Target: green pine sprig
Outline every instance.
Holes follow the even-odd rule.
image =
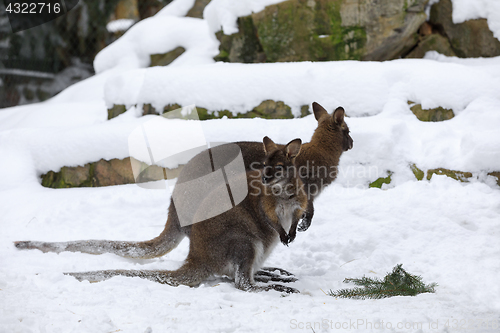
[[[415,296],[421,293],[435,293],[434,289],[437,285],[435,282],[427,285],[423,283],[420,276],[413,275],[407,272],[402,268],[402,264],[399,264],[393,268],[392,272],[387,274],[383,279],[365,277],[359,278],[347,278],[342,282],[347,283],[352,283],[358,287],[350,289],[342,289],[335,291],[330,290],[328,295],[333,297],[359,299],[378,299],[396,296]]]

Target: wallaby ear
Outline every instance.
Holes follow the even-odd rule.
[[[334,111],[333,115],[333,119],[336,124],[340,125],[343,123],[345,114],[345,110],[341,107],[339,107]]]
[[[316,102],[313,102],[312,105],[314,114],[317,121],[319,121],[319,119],[324,115],[329,113],[321,106],[321,105]]]
[[[269,137],[265,136],[263,139],[263,147],[266,154],[267,154],[272,151],[278,148],[276,145]]]
[[[302,142],[301,139],[295,139],[291,141],[285,146],[285,149],[287,157],[292,158],[294,158],[300,153],[301,147]]]

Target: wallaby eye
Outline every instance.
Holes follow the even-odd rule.
[[[278,171],[282,171],[284,169],[283,165],[278,165],[275,167]]]

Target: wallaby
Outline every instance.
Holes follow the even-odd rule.
[[[260,287],[254,283],[254,273],[258,271],[279,240],[287,245],[290,237],[295,237],[296,226],[307,205],[307,198],[293,163],[301,148],[301,139],[295,139],[280,149],[267,137],[263,139],[265,156],[263,169],[240,174],[234,177],[246,177],[249,192],[245,199],[232,209],[209,219],[191,225],[189,253],[185,262],[177,271],[112,270],[74,273],[66,273],[80,280],[101,281],[118,275],[139,277],[175,286],[180,285],[196,286],[210,277],[224,275],[234,278],[237,289],[249,291],[275,290],[283,292],[298,292],[296,289],[274,284]],[[227,190],[225,184],[214,189],[209,195],[216,198],[223,197]],[[203,213],[214,208],[213,200],[200,203],[197,213]],[[53,249],[53,243],[45,243],[48,248]]]
[[[338,107],[331,116],[320,104],[313,102],[313,111],[318,124],[310,142],[302,145],[301,153],[297,158],[295,162],[300,177],[304,183],[304,187],[308,197],[308,205],[305,213],[299,226],[299,231],[306,231],[311,224],[312,218],[314,214],[314,208],[313,201],[321,192],[324,188],[335,180],[337,176],[339,160],[342,153],[353,148],[353,141],[348,127],[344,120],[345,111],[342,107]],[[257,142],[238,142],[242,152],[247,170],[254,170],[262,167],[260,161],[264,160],[264,155]],[[282,144],[277,146],[281,148]]]
[[[314,213],[313,201],[325,186],[331,183],[336,177],[339,160],[342,153],[352,148],[353,141],[349,134],[349,129],[344,120],[345,110],[339,106],[331,116],[320,104],[313,102],[313,110],[318,126],[313,135],[310,142],[303,145],[301,151],[295,160],[295,164],[307,195],[308,204],[298,231],[305,231],[309,226]],[[164,255],[174,249],[186,235],[191,238],[191,225],[181,226],[173,200],[171,198],[166,226],[160,235],[153,239],[141,242],[98,240],[89,240],[51,243],[47,242],[27,241],[15,242],[16,247],[20,249],[38,249],[44,252],[58,252],[68,251],[94,254],[113,253],[122,257],[137,258],[152,258]],[[195,156],[184,166],[177,180],[178,184],[192,180],[212,172],[212,168],[205,168],[208,154],[225,149],[224,144],[210,149]],[[266,155],[261,143],[255,142],[237,142],[236,144],[240,147],[246,170],[256,170],[261,168]],[[219,168],[227,163],[227,160],[221,159],[216,162],[215,169]],[[189,196],[184,200],[180,200],[181,204],[189,204]],[[289,242],[295,238],[295,234],[291,234]],[[179,195],[174,187],[174,192],[172,196]],[[284,149],[284,145],[277,145],[279,149]],[[283,270],[282,274],[291,274]],[[274,271],[274,267],[267,270]],[[260,271],[263,275],[268,273]],[[230,153],[228,158],[233,158]]]

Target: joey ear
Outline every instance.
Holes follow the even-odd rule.
[[[319,119],[324,115],[329,113],[321,106],[321,105],[316,102],[313,102],[312,105],[314,114],[317,121],[319,121]]]
[[[265,136],[263,139],[263,147],[266,154],[267,154],[272,151],[278,148],[276,145],[269,137]]]
[[[286,145],[285,149],[287,157],[291,158],[295,158],[300,152],[302,143],[301,139],[295,139],[291,141]]]
[[[343,123],[345,114],[345,110],[341,107],[338,107],[334,112],[332,117],[333,117],[334,122],[339,125],[340,125]]]

